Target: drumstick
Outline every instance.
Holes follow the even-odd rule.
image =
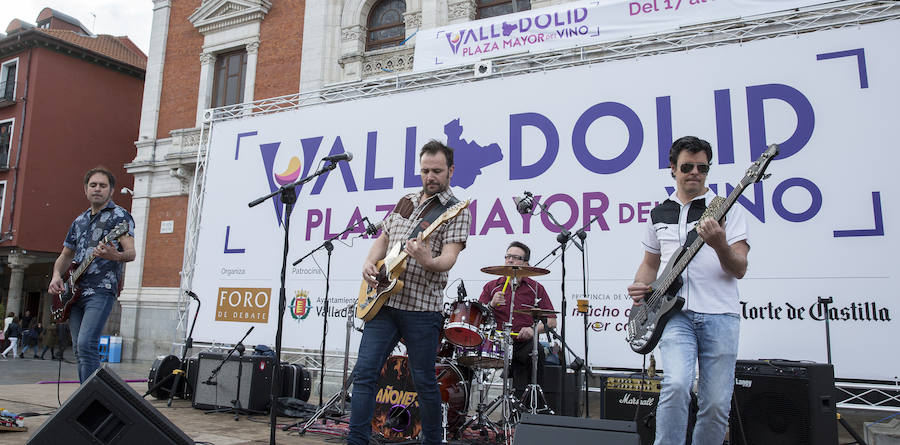
[[[510,281],[511,277],[509,276],[507,276],[503,287],[501,291],[501,293],[504,293],[507,286]]]

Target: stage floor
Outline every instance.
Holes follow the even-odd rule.
[[[0,444],[23,444],[50,416],[59,405],[78,389],[79,385],[71,383],[57,384],[37,384],[42,381],[77,380],[77,372],[74,362],[63,362],[60,369],[58,361],[27,359],[0,361],[0,407],[15,413],[39,413],[44,415],[25,418],[26,432],[12,432],[0,431]],[[269,442],[268,416],[258,415],[252,416],[242,415],[235,422],[233,414],[224,413],[206,414],[201,410],[192,408],[189,400],[175,399],[171,407],[166,406],[166,400],[157,400],[149,396],[145,399],[195,441],[211,443],[217,445],[264,444]],[[292,431],[284,432],[279,427],[276,431],[276,443],[309,444],[325,444],[342,443],[341,437],[308,431],[303,437]],[[105,364],[123,379],[147,379],[153,361],[131,361],[123,363]],[[842,414],[859,434],[863,434],[862,422],[879,420],[889,414],[880,411],[842,410]],[[147,391],[147,382],[129,383],[140,395]],[[852,443],[852,437],[839,427],[839,443]],[[286,417],[277,419],[280,425],[295,423],[296,419]],[[309,402],[319,402],[314,384],[313,393]],[[333,432],[340,434],[341,429],[335,428]],[[69,349],[68,358],[72,357]]]

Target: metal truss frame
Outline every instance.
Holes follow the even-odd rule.
[[[335,103],[484,80],[607,62],[776,38],[900,19],[900,2],[887,0],[875,1],[843,0],[802,8],[750,17],[738,17],[716,22],[681,27],[677,30],[586,46],[534,54],[527,53],[509,55],[491,59],[491,73],[477,75],[471,65],[424,73],[407,73],[332,85],[316,90],[206,110],[196,157],[196,170],[191,189],[181,286],[178,302],[178,334],[186,339],[190,298],[184,292],[191,289],[200,223],[200,214],[205,196],[206,163],[210,139],[216,122],[276,113],[320,104]],[[837,382],[840,408],[866,409],[900,411],[900,384],[893,385]],[[284,352],[312,368],[320,367],[319,352],[285,348]],[[337,360],[337,355],[326,354],[326,365],[330,358]],[[173,350],[184,343],[173,344]],[[329,367],[326,372],[338,371]]]

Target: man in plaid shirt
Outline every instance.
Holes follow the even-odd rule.
[[[404,337],[416,391],[425,445],[442,443],[441,400],[435,373],[435,366],[439,337],[444,321],[442,311],[443,290],[447,283],[448,272],[454,265],[467,240],[471,216],[467,209],[436,230],[426,239],[410,236],[417,227],[425,225],[422,219],[435,205],[449,207],[456,200],[449,188],[454,169],[452,149],[433,139],[419,150],[423,190],[403,197],[385,221],[382,234],[374,243],[363,265],[362,278],[373,287],[377,285],[375,278],[378,273],[375,263],[384,258],[390,245],[403,241],[409,256],[405,272],[399,277],[404,283],[403,288],[389,299],[373,318],[365,324],[354,373],[354,383],[348,444],[365,445],[369,443],[372,419],[375,407],[375,390],[382,366],[400,339]]]

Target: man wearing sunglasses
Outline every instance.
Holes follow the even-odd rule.
[[[684,444],[686,436],[691,389],[693,385],[695,367],[699,364],[698,414],[692,437],[688,441],[693,444],[719,445],[723,442],[729,415],[739,334],[739,299],[737,282],[747,271],[748,233],[745,212],[741,206],[732,206],[722,224],[712,219],[699,220],[709,201],[716,196],[705,184],[712,159],[710,143],[692,136],[686,136],[674,141],[669,156],[671,173],[676,183],[676,193],[652,210],[643,241],[644,257],[635,276],[634,283],[628,287],[629,294],[638,305],[650,291],[648,284],[655,280],[660,269],[664,269],[678,247],[688,245],[699,235],[706,242],[682,274],[683,285],[678,294],[686,300],[683,308],[672,316],[665,325],[658,347],[664,376],[657,410],[655,445]]]
[[[553,310],[553,306],[543,285],[530,278],[518,278],[516,285],[514,308],[510,308],[513,282],[506,283],[507,277],[501,277],[485,284],[479,300],[483,304],[488,305],[491,309],[498,329],[502,329],[504,324],[512,317],[512,325],[511,332],[515,333],[511,367],[513,378],[513,386],[516,395],[521,395],[531,380],[531,363],[532,337],[545,331],[544,323],[539,321],[536,334],[532,328],[533,319],[530,315],[513,312],[526,306],[537,306],[544,309]],[[507,266],[527,266],[530,258],[530,247],[518,241],[513,241],[507,249],[504,259]],[[538,348],[538,382],[542,383],[545,358],[543,350]],[[558,323],[554,314],[547,318],[547,324],[554,329]]]

